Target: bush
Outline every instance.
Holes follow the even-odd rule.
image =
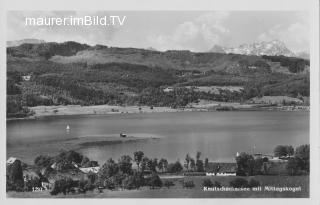
[[[79,164],[81,163],[83,159],[83,155],[82,155],[79,153],[72,150],[68,151],[64,151],[60,153],[57,157],[56,161],[62,160],[66,160],[69,163],[75,162],[75,163]]]
[[[229,183],[231,187],[238,188],[242,188],[250,186],[248,185],[248,181],[245,179],[241,178],[237,178],[233,180]]]
[[[36,187],[40,187],[42,186],[40,178],[36,177],[35,177],[31,179],[26,182],[26,188],[25,186],[26,191],[31,191],[34,190],[32,189]]]
[[[205,187],[213,187],[213,184],[211,180],[209,179],[204,179],[202,184],[204,188]]]
[[[90,172],[87,174],[88,179],[91,184],[95,184],[95,183],[98,179],[98,175],[94,173]]]
[[[274,151],[274,155],[278,157],[285,157],[289,155],[290,156],[292,156],[294,153],[294,148],[292,146],[286,145],[277,145],[279,146],[275,147]]]
[[[174,162],[176,163],[170,163],[168,166],[167,171],[170,173],[177,173],[182,171],[183,169],[183,168],[180,162],[178,161]]]
[[[209,179],[205,179],[202,184],[204,188],[205,187],[216,187],[220,188],[221,186],[221,184],[217,181],[214,182],[214,183]]]
[[[194,182],[191,180],[192,181],[187,181],[183,182],[183,187],[186,188],[194,188],[195,186]]]
[[[114,180],[105,180],[102,184],[104,185],[102,186],[110,190],[114,190],[116,186],[114,182],[112,181]]]
[[[168,180],[164,182],[164,186],[168,188],[169,190],[170,187],[175,185],[173,181]]]
[[[157,187],[161,188],[163,184],[160,178],[157,174],[151,174],[153,175],[149,178],[148,179],[147,184],[151,187],[149,188],[155,189],[153,188]]]
[[[84,193],[89,190],[90,191],[94,190],[96,187],[93,183],[90,182],[92,181],[81,179],[78,184],[79,189],[82,190],[83,194]],[[74,183],[73,183],[74,185],[76,184]]]
[[[260,186],[260,182],[252,178],[252,180],[251,178],[248,184],[249,187],[251,188],[255,187],[259,187]]]
[[[213,187],[216,187],[221,188],[222,186],[220,182],[216,181],[215,180]]]
[[[75,185],[75,182],[70,178],[66,178],[68,179],[59,179],[55,181],[52,191],[49,193],[52,195],[56,195],[60,193],[63,193],[65,195],[71,191],[72,187],[76,186]]]
[[[296,148],[295,153],[295,157],[299,163],[298,164],[299,168],[302,170],[307,171],[305,172],[309,173],[310,167],[310,146],[306,144],[307,145],[302,145]]]
[[[144,179],[142,175],[137,173],[132,176],[127,176],[122,182],[122,184],[123,188],[131,190],[129,189],[137,189],[144,185]]]
[[[39,155],[41,156],[36,157],[34,161],[34,164],[38,166],[45,167],[47,167],[51,165],[54,161],[52,157],[43,155]]]

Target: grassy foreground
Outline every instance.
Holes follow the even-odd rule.
[[[230,192],[203,191],[202,182],[204,179],[208,178],[212,181],[216,181],[220,182],[222,186],[229,187],[229,182],[238,177],[219,177],[215,176],[211,177],[201,176],[185,177],[184,180],[193,180],[195,187],[191,189],[183,189],[181,182],[184,179],[173,179],[175,186],[171,187],[172,188],[151,189],[144,187],[138,190],[113,191],[105,190],[100,194],[97,190],[83,194],[75,194],[51,196],[48,191],[40,192],[7,192],[7,197],[14,198],[47,198],[51,197],[60,198],[309,198],[309,176],[265,176],[243,177],[249,180],[253,178],[259,181],[262,187],[262,191]],[[287,192],[263,191],[264,186],[287,187],[297,187],[301,186],[301,191],[293,192]]]

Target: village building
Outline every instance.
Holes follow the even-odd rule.
[[[236,176],[236,174],[237,166],[235,162],[229,162],[231,163],[225,162],[209,162],[207,167],[206,170],[206,176]]]
[[[29,75],[22,76],[23,81],[30,81],[31,77],[31,74],[27,74]]]
[[[253,158],[256,159],[264,159],[271,160],[275,157],[272,155],[265,154],[259,153],[255,153],[254,155],[253,153]]]
[[[10,158],[6,161],[7,165],[12,164],[18,159],[14,157],[8,157]]]
[[[168,87],[164,89],[163,88],[163,92],[171,92],[175,89],[172,87]]]
[[[86,174],[91,173],[95,173],[95,174],[99,172],[100,167],[98,165],[97,167],[93,167],[79,168],[79,170]]]

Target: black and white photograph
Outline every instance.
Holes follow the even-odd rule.
[[[5,35],[4,43],[5,63],[3,71],[5,115],[3,112],[5,128],[3,132],[5,156],[5,163],[2,174],[5,179],[5,197],[9,199],[25,198],[64,199],[100,198],[205,198],[209,199],[262,198],[310,198],[313,187],[312,169],[318,166],[319,158],[317,130],[312,129],[318,116],[310,117],[313,111],[318,112],[319,99],[312,97],[320,92],[312,89],[314,80],[312,73],[318,74],[319,58],[314,52],[319,49],[312,37],[315,27],[312,18],[312,10],[267,9],[263,10],[243,9],[169,10],[114,10],[103,7],[95,10],[47,10],[6,10]],[[311,160],[311,150],[316,154],[317,159]]]

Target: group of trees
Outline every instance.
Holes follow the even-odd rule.
[[[61,193],[65,194],[75,192],[75,188],[80,192],[102,187],[109,189],[114,189],[118,188],[127,189],[137,189],[143,186],[148,186],[152,189],[164,186],[169,188],[175,184],[168,180],[163,182],[158,175],[159,172],[174,173],[182,173],[183,167],[179,161],[170,164],[166,159],[147,158],[142,151],[135,151],[132,157],[128,155],[123,155],[116,162],[111,158],[104,163],[97,174],[93,173],[87,174],[87,179],[73,180],[69,178],[60,178],[55,181],[51,194],[55,195]],[[51,169],[51,165],[55,163],[57,171],[66,171],[70,169],[74,169],[75,164],[81,167],[86,167],[99,166],[97,162],[93,161],[77,152],[72,151],[63,151],[54,157],[43,155],[38,156],[34,161],[35,165],[40,168],[47,168]],[[294,150],[293,146],[285,145],[278,145],[274,150],[274,155],[288,160],[286,166],[289,175],[293,175],[309,173],[310,153],[310,149],[309,145],[301,145]],[[31,178],[24,184],[23,169],[23,164],[18,159],[12,164],[7,167],[7,190],[24,191],[31,191],[33,187],[40,186],[42,181],[47,181],[46,176],[39,173],[37,178]],[[236,157],[237,169],[237,176],[252,176],[266,173],[264,170],[268,162],[268,158],[255,158],[251,155],[247,153],[241,153]],[[185,158],[184,167],[187,171],[204,172],[209,163],[209,159],[201,160],[201,152],[197,152],[194,160],[188,153]],[[242,178],[238,178],[230,182],[230,186],[235,187],[251,187],[258,186],[259,182],[252,180],[248,182]],[[210,187],[220,187],[221,183],[211,181],[207,179],[203,181],[203,186]],[[192,181],[184,181],[182,186],[186,188],[191,188],[195,186]],[[134,162],[136,165],[137,169],[132,168]]]
[[[235,178],[235,179],[229,182],[230,186],[236,188],[251,188],[260,186],[260,182],[252,178],[248,181],[246,179],[242,178]]]
[[[293,156],[294,152],[294,148],[292,146],[286,145],[278,145],[274,150],[274,156],[279,157],[288,157]]]
[[[25,117],[32,114],[32,113],[28,107],[26,105],[21,95],[7,95],[7,112],[6,114],[8,118],[14,117],[18,118],[23,117]]]
[[[204,171],[208,164],[208,160],[206,157],[205,161],[205,165],[203,162],[204,161],[200,159],[201,155],[201,152],[198,151],[196,154],[196,160],[195,160],[191,157],[190,157],[189,153],[186,155],[185,160],[184,166],[187,170],[188,171],[204,172]]]
[[[96,183],[100,185],[109,189],[121,188],[128,189],[136,189],[142,186],[148,186],[152,189],[156,187],[162,187],[163,183],[157,174],[158,170],[164,172],[162,171],[167,171],[168,163],[166,159],[160,159],[159,162],[156,158],[152,159],[147,158],[142,151],[135,151],[133,160],[129,155],[124,155],[119,158],[118,162],[116,162],[111,158],[103,165],[99,171]],[[135,162],[137,166],[137,170],[132,168],[132,163]]]
[[[75,180],[69,177],[62,177],[58,179],[54,182],[53,187],[50,191],[50,194],[53,195],[57,195],[61,193],[65,195],[71,193],[84,193],[87,191],[91,191],[95,189],[96,187],[94,183],[90,178],[90,174],[88,177],[90,179],[86,179],[82,178],[79,180]]]
[[[251,79],[244,83],[244,89],[241,95],[245,100],[255,97],[268,96],[288,96],[297,98],[302,95],[303,96],[309,96],[310,86],[310,77],[308,74],[292,75],[287,75],[280,73],[272,73],[268,75],[252,76]]]
[[[7,166],[6,185],[7,192],[8,191],[12,190],[17,191],[23,191],[24,189],[24,184],[23,171],[22,164],[20,160],[15,160],[11,165]]]
[[[297,147],[294,152],[294,156],[289,159],[287,166],[288,171],[290,175],[294,175],[306,173],[309,173],[310,169],[310,146],[308,145],[302,145],[298,147]]]
[[[6,185],[7,191],[32,191],[35,189],[33,188],[38,188],[42,187],[42,182],[48,182],[48,181],[47,177],[40,172],[40,170],[36,170],[35,172],[36,176],[27,174],[24,175],[23,171],[29,166],[23,163],[19,160],[17,159],[11,164],[7,165],[7,173],[6,177],[7,177]]]
[[[263,164],[263,159],[253,159],[255,158],[251,155],[247,153],[242,152],[239,156],[236,157],[237,168],[237,172],[236,175],[241,176],[250,176],[255,175],[262,174],[262,169],[261,171]]]
[[[58,155],[54,156],[42,155],[37,156],[34,161],[34,164],[42,168],[49,168],[52,166],[51,165],[55,164],[56,168],[54,169],[61,171],[67,170],[70,169],[74,169],[74,164],[81,167],[95,167],[99,166],[98,162],[96,161],[91,161],[88,157],[84,156],[79,153],[72,150],[68,151],[61,151]]]
[[[7,117],[24,117],[30,114],[31,114],[29,109],[28,109],[24,99],[22,95],[21,96],[22,92],[19,86],[20,81],[22,81],[22,78],[20,73],[16,71],[8,71],[7,74]]]
[[[98,173],[91,173],[87,174],[87,179],[74,180],[68,177],[64,177],[56,180],[50,193],[54,195],[61,193],[65,194],[77,192],[81,193],[98,188],[103,187],[109,189],[121,188],[126,189],[137,189],[142,186],[149,186],[151,189],[164,186],[157,173],[159,171],[163,172],[168,170],[168,163],[166,159],[159,159],[161,160],[147,158],[141,150],[134,153],[134,160],[128,155],[124,155],[119,158],[117,162],[110,158],[106,163],[102,165]],[[70,169],[74,169],[74,163],[81,167],[92,166],[99,166],[96,161],[91,161],[86,157],[74,151],[64,151],[54,157],[40,155],[35,160],[35,165],[42,167],[50,167],[54,162],[58,166],[57,171],[61,171],[64,172]],[[132,168],[134,161],[137,164],[138,170]],[[164,184],[168,187],[173,186],[170,184]]]
[[[35,158],[34,163],[35,167],[33,167],[36,174],[36,176],[23,176],[23,170],[27,168],[27,165],[22,163],[20,160],[15,160],[14,163],[7,165],[7,190],[22,191],[32,191],[36,187],[42,187],[42,182],[48,182],[47,178],[51,173],[56,174],[56,170],[57,171],[63,172],[71,170],[75,170],[75,165],[82,167],[94,167],[99,166],[97,162],[89,160],[88,158],[76,152],[71,150],[72,151],[61,151],[58,155],[54,156],[40,155]],[[74,182],[74,180],[67,178],[61,178],[56,181],[53,188],[52,194],[64,193],[68,193],[72,191],[70,188],[75,186],[74,184],[79,182]],[[92,183],[88,180],[80,180],[80,188],[81,188],[81,182],[87,184],[85,189],[82,187],[83,190],[87,190],[89,186],[92,187]],[[95,176],[88,175],[88,178],[94,179]],[[50,167],[55,163],[55,168]],[[40,170],[44,170],[44,172],[40,172]]]
[[[298,73],[304,71],[304,69],[306,66],[310,66],[310,61],[308,60],[303,59],[299,58],[290,57],[280,56],[269,56],[263,55],[262,58],[269,60],[270,60],[273,62],[280,62],[280,65],[284,67],[288,67],[289,71],[293,73]]]
[[[134,161],[136,162],[138,169],[138,171],[145,172],[143,171],[148,170],[153,172],[157,172],[157,169],[163,172],[168,170],[168,162],[166,159],[162,158],[158,161],[158,158],[150,159],[147,157],[143,155],[145,154],[141,151],[137,151],[135,152],[134,153]]]
[[[169,163],[165,158],[158,160],[156,158],[150,159],[144,155],[143,151],[137,151],[133,153],[133,158],[127,155],[121,156],[117,162],[112,159],[107,160],[107,162],[103,165],[99,171],[96,183],[105,187],[109,189],[121,188],[128,189],[136,189],[142,186],[148,186],[153,189],[153,188],[165,186],[165,187],[169,188],[175,184],[168,180],[164,182],[159,178],[158,174],[159,172],[174,173],[179,173],[183,171],[183,167],[179,161],[173,163]],[[200,158],[202,153],[197,152],[195,161],[194,166],[195,166],[194,171],[204,172],[204,163]],[[182,187],[188,188],[192,188],[194,185],[192,181],[190,182],[184,182]],[[188,153],[186,159],[190,160],[189,161],[190,168],[192,159]],[[135,161],[137,169],[133,169],[132,166]],[[206,163],[208,163],[208,159],[205,159]],[[190,171],[191,171],[188,167],[184,167]]]
[[[293,146],[285,145],[278,145],[274,150],[274,156],[287,160],[286,168],[289,175],[305,174],[309,174],[310,154],[310,145],[303,145],[299,146],[294,150]],[[251,155],[247,153],[240,153],[240,155],[236,157],[237,169],[237,175],[242,176],[250,176],[262,174],[267,174],[267,170],[268,158],[255,158]]]

